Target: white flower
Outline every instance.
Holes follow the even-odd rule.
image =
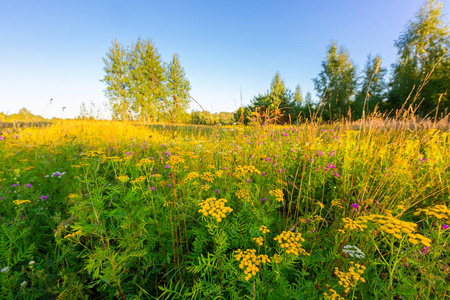
[[[29,265],[34,265],[35,263],[35,261],[31,261],[30,260]]]
[[[361,259],[365,258],[365,254],[358,248],[355,246],[349,245],[345,245],[342,251],[342,252],[347,254],[353,258],[354,257]]]
[[[21,287],[25,287],[27,285],[27,281],[23,281],[21,284]]]
[[[7,272],[9,269],[9,267],[6,267],[0,270],[0,272],[4,273],[2,272]]]

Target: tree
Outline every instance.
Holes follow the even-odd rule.
[[[353,114],[356,118],[360,118],[364,115],[366,116],[375,110],[375,107],[380,107],[385,99],[386,91],[386,84],[384,77],[387,71],[386,68],[381,67],[381,59],[378,55],[373,58],[369,55],[364,69],[362,73],[362,82],[359,87],[359,91],[357,92],[353,106]]]
[[[393,66],[392,78],[389,84],[389,91],[387,103],[387,107],[391,109],[398,109],[405,105],[407,101],[415,107],[419,115],[424,116],[430,113],[440,105],[441,109],[450,107],[450,97],[449,93],[450,83],[450,57],[449,52],[450,40],[449,29],[442,20],[442,3],[433,0],[429,0],[426,5],[422,7],[413,20],[410,21],[403,32],[395,43],[398,50],[399,59]]]
[[[245,110],[246,118],[257,119],[263,122],[271,120],[277,123],[288,123],[290,116],[293,112],[291,105],[293,103],[294,97],[293,93],[285,85],[284,81],[277,71],[272,80],[269,90],[264,94],[260,94],[252,99],[250,105]]]
[[[105,65],[105,76],[102,81],[107,85],[105,93],[109,99],[109,103],[113,118],[121,120],[130,120],[153,121],[179,118],[185,112],[189,105],[189,98],[190,85],[180,64],[178,55],[174,55],[172,61],[168,64],[163,63],[160,55],[153,42],[149,39],[143,40],[139,38],[137,42],[126,48],[115,41],[110,48],[104,61]]]
[[[299,83],[296,87],[294,94],[294,101],[298,106],[302,106],[303,102],[303,100],[301,88]]]
[[[321,100],[320,106],[323,108],[322,115],[324,120],[328,120],[340,117],[345,114],[352,102],[352,98],[356,85],[356,70],[352,62],[349,58],[348,51],[342,46],[338,48],[336,42],[332,42],[328,47],[326,60],[322,62],[322,69],[317,78],[313,79],[315,88],[317,95]]]
[[[130,90],[134,101],[132,108],[136,117],[142,121],[158,120],[167,110],[165,103],[167,95],[166,84],[167,81],[165,73],[165,69],[159,53],[151,39],[143,40],[139,38],[137,42],[130,47],[128,52],[128,56],[130,72]]]
[[[186,78],[185,72],[180,64],[178,55],[174,53],[172,60],[168,65],[166,71],[167,85],[168,93],[168,97],[166,105],[167,110],[171,113],[173,121],[179,119],[184,112],[189,108],[190,100],[190,93],[191,87],[189,82]]]
[[[129,64],[125,48],[116,40],[115,40],[110,48],[106,58],[103,58],[105,66],[104,68],[105,76],[101,81],[105,83],[107,87],[105,91],[105,95],[109,99],[109,103],[113,119],[126,120],[132,120],[132,113],[131,108],[133,101],[130,91],[129,72]]]

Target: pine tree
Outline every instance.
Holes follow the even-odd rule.
[[[450,40],[449,29],[442,19],[442,3],[430,0],[426,5],[422,7],[413,20],[408,23],[405,30],[394,44],[398,49],[399,60],[393,65],[392,81],[389,84],[390,89],[387,104],[388,108],[393,109],[398,109],[407,104],[411,104],[415,107],[420,104],[417,110],[420,116],[424,116],[432,112],[439,106],[444,109],[450,107],[450,57],[449,52]]]
[[[356,70],[352,62],[349,57],[348,51],[342,46],[338,48],[336,42],[332,42],[328,47],[326,60],[322,62],[323,69],[317,78],[313,79],[315,88],[317,95],[321,100],[320,106],[323,108],[322,115],[324,120],[339,118],[346,113],[352,103],[352,98],[356,85]]]

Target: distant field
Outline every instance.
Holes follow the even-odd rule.
[[[297,126],[188,126],[135,124],[107,121],[81,121],[57,121],[50,124],[2,123],[0,142],[0,298],[53,299],[333,299],[444,299],[449,297],[450,265],[449,229],[450,223],[450,141],[448,121],[400,121],[372,120],[361,123],[338,123],[331,125],[320,125],[314,122]]]

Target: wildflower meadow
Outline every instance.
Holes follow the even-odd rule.
[[[445,299],[450,298],[450,209],[450,142],[448,125],[429,121],[366,119],[358,123],[321,124],[314,122],[299,125],[207,126],[169,126],[107,121],[67,120],[44,124],[0,123],[0,260],[0,299]]]

